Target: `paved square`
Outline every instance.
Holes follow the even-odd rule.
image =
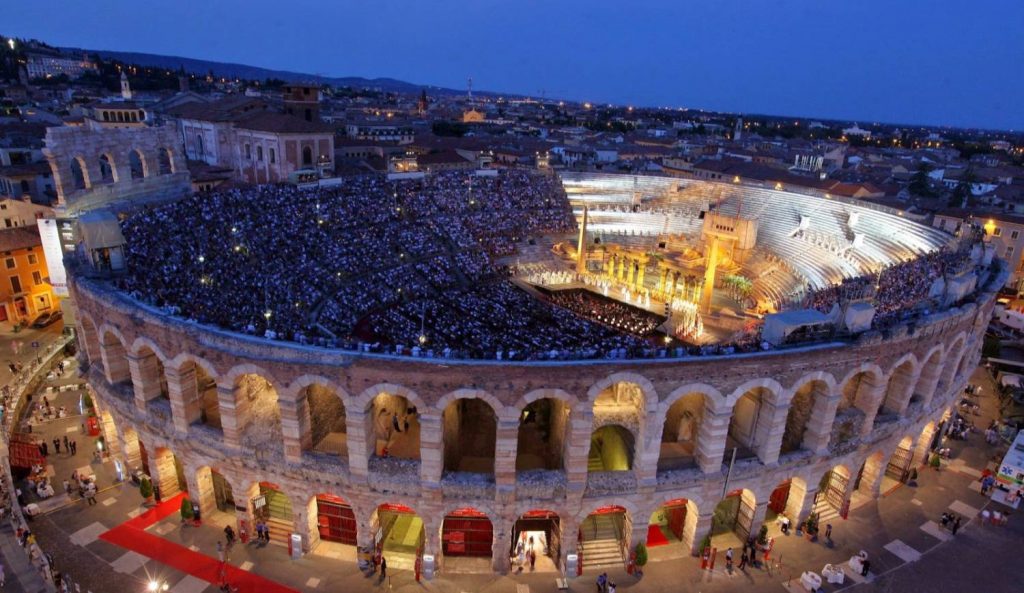
[[[971,519],[977,516],[980,512],[980,510],[959,500],[956,500],[947,507],[956,513],[963,515],[968,519]]]
[[[127,574],[132,573],[144,565],[148,560],[148,558],[135,552],[127,552],[109,565],[117,572]]]
[[[920,559],[921,554],[900,540],[897,539],[885,545],[884,548],[907,563],[914,562]]]
[[[933,521],[928,521],[921,526],[921,529],[930,535],[942,541],[948,541],[953,536],[945,530],[937,523]]]
[[[115,498],[108,498],[104,500],[103,500],[101,504],[105,506],[110,506],[116,503],[117,499]]]
[[[314,577],[310,577],[306,582],[306,587],[314,588],[318,587],[319,583],[320,583],[320,579]]]
[[[74,545],[84,546],[98,540],[99,535],[109,530],[109,529],[97,521],[77,531],[68,538]]]
[[[249,561],[244,561],[243,563],[239,565],[240,570],[249,571],[253,568],[254,564],[253,562]]]
[[[171,593],[200,593],[213,586],[207,582],[190,575],[187,575],[168,590]]]
[[[915,498],[911,500],[911,503],[917,506],[921,506],[923,505],[922,501],[919,500]]]
[[[154,529],[155,532],[161,535],[166,535],[178,527],[175,523],[161,523],[156,525]]]
[[[127,516],[131,519],[133,519],[137,517],[143,513],[140,509],[136,509],[127,513]]]

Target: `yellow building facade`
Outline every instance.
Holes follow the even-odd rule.
[[[15,326],[22,322],[31,323],[39,314],[60,310],[60,305],[49,283],[47,267],[38,230],[34,225],[0,230],[0,303],[0,328],[6,328]]]

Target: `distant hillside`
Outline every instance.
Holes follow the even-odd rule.
[[[219,62],[192,58],[144,53],[72,48],[60,48],[61,52],[80,56],[83,52],[134,64],[176,70],[183,66],[187,72],[203,75],[212,70],[217,77],[257,80],[274,78],[292,82],[317,81],[335,86],[347,86],[357,88],[378,88],[384,91],[407,93],[418,93],[422,87],[434,94],[461,94],[466,91],[427,85],[422,85],[389,78],[337,77],[318,76],[313,74],[276,70],[241,64]],[[483,90],[482,94],[490,94]]]

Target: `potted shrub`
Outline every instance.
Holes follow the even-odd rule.
[[[642,568],[645,566],[648,561],[648,553],[646,545],[644,542],[639,542],[635,548],[635,553],[636,575],[638,577],[642,576],[643,572]]]
[[[808,517],[805,523],[805,528],[804,530],[809,540],[813,542],[817,541],[818,523],[818,515],[815,513],[811,513]]]
[[[930,461],[930,465],[934,470],[939,471],[941,464],[941,457],[937,454],[933,454]]]
[[[186,524],[194,520],[195,515],[193,505],[191,500],[183,497],[180,510],[182,524]]]
[[[145,476],[141,478],[139,490],[140,494],[146,503],[152,503],[154,496],[154,491],[152,483],[148,477]]]

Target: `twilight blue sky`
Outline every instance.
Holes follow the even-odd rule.
[[[473,76],[475,88],[595,101],[877,121],[1024,129],[1024,0],[682,0],[654,2],[643,0],[470,0],[316,0],[82,0],[68,1],[4,0],[1,34],[38,38],[57,45],[178,55],[329,75],[386,76],[418,83],[464,88],[467,76]]]

